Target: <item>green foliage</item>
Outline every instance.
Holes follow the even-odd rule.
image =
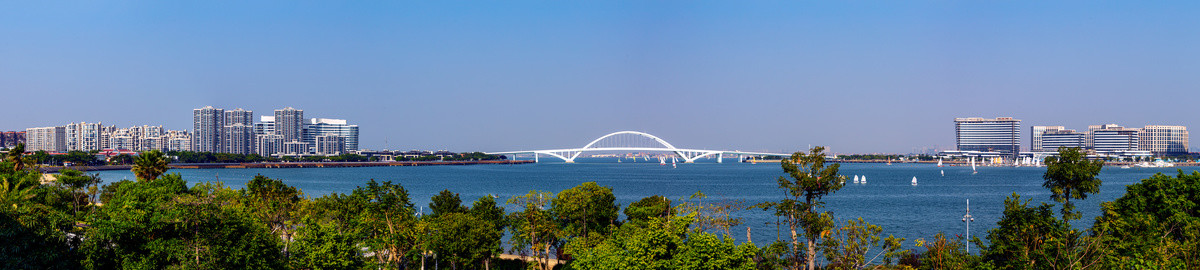
[[[155,181],[125,183],[118,186],[110,201],[93,217],[91,230],[81,249],[85,256],[84,264],[89,268],[155,269],[174,268],[239,269],[251,268],[262,269],[282,269],[283,261],[279,253],[280,247],[279,239],[268,231],[266,227],[256,221],[250,211],[238,203],[238,193],[217,183],[200,183],[190,190],[177,174],[163,176]]]
[[[557,222],[560,229],[559,235],[562,240],[569,241],[578,239],[577,243],[570,249],[565,250],[567,255],[573,253],[572,249],[586,248],[594,245],[598,241],[588,241],[589,238],[598,240],[601,236],[609,234],[609,227],[615,225],[619,214],[619,205],[615,203],[615,197],[610,187],[603,187],[593,182],[586,182],[574,187],[560,192],[551,199],[552,205],[549,212]]]
[[[559,227],[549,212],[544,208],[554,197],[553,193],[534,191],[530,191],[529,193],[511,198],[507,203],[520,207],[520,211],[509,214],[508,218],[509,222],[510,240],[511,251],[526,256],[531,256],[535,258],[535,262],[529,267],[545,270],[549,270],[550,253],[560,231]]]
[[[643,224],[653,217],[665,218],[674,214],[671,206],[671,202],[668,198],[657,195],[643,198],[631,204],[623,210],[628,222],[634,222]]]
[[[365,244],[374,255],[376,262],[380,267],[389,268],[401,268],[408,263],[409,254],[418,250],[418,239],[421,235],[416,229],[415,211],[409,197],[408,191],[399,184],[393,184],[390,180],[379,183],[372,179],[367,183],[366,187],[358,187],[351,194],[351,200],[355,201],[357,213],[356,222],[360,232],[365,238]]]
[[[774,209],[777,216],[784,217],[791,234],[791,248],[789,258],[788,269],[801,269],[801,263],[805,263],[808,270],[816,269],[817,244],[822,234],[834,226],[829,212],[818,212],[817,209],[823,208],[822,197],[840,190],[843,186],[844,176],[838,175],[839,163],[825,167],[824,147],[813,147],[808,154],[800,152],[793,153],[791,157],[781,161],[782,168],[790,177],[779,177],[777,181],[780,188],[784,190],[785,199],[775,202],[766,202],[753,206],[764,210]],[[799,241],[802,234],[807,244],[802,247]],[[803,249],[805,255],[802,259],[799,255]]]
[[[964,249],[966,247],[961,235],[953,239],[948,239],[944,233],[938,232],[930,242],[923,239],[919,239],[915,241],[917,246],[926,248],[925,252],[920,256],[920,265],[918,269],[968,269],[978,259],[966,253]]]
[[[494,197],[489,195],[479,198],[470,209],[469,213],[473,216],[493,226],[490,231],[485,234],[473,236],[479,238],[479,243],[482,249],[478,250],[482,253],[483,262],[486,269],[491,267],[493,257],[503,252],[502,241],[503,235],[505,230],[508,226],[509,222],[505,216],[505,209],[502,207],[498,207]]]
[[[284,248],[283,252],[285,256],[289,254],[289,248],[295,233],[295,229],[299,224],[295,214],[299,209],[303,194],[299,189],[284,184],[281,180],[271,179],[257,174],[252,180],[248,181],[245,187],[240,192],[245,201],[246,205],[256,217],[270,229],[272,233],[278,235],[283,239]]]
[[[467,207],[463,206],[459,194],[451,192],[448,190],[442,190],[439,194],[432,197],[429,206],[432,212],[431,217],[436,217],[440,215],[452,213],[463,213],[467,211]]]
[[[571,263],[571,268],[577,269],[755,269],[755,256],[758,250],[753,244],[745,243],[736,246],[732,239],[719,237],[709,233],[687,229],[694,222],[695,212],[686,216],[652,217],[645,226],[626,224],[621,227],[597,246],[580,252],[576,260]]]
[[[305,219],[304,225],[298,229],[296,239],[291,252],[290,267],[294,269],[363,269],[366,265],[360,252],[359,239],[354,235],[342,230],[334,223],[320,221],[316,219]]]
[[[458,212],[451,212],[440,215],[434,218],[432,225],[432,235],[430,243],[431,250],[438,254],[438,258],[450,262],[455,269],[459,266],[473,265],[491,257],[494,253],[493,239],[499,239],[503,231],[496,231],[493,224],[470,214]]]
[[[139,181],[151,181],[156,179],[168,170],[168,161],[162,152],[156,150],[152,150],[140,153],[134,161],[134,164],[131,169]]]
[[[69,237],[64,232],[73,231],[74,219],[67,200],[70,196],[61,189],[53,186],[42,186],[38,184],[42,174],[29,170],[19,170],[8,162],[2,162],[0,166],[0,259],[0,269],[62,269],[79,268],[78,254],[72,249],[72,245],[78,244],[78,237]]]
[[[821,243],[821,250],[828,263],[827,268],[834,269],[861,269],[881,256],[885,265],[890,265],[893,261],[906,253],[901,247],[904,238],[896,238],[890,235],[885,239],[881,238],[882,227],[865,222],[861,217],[856,220],[849,220],[845,226],[837,228]],[[881,248],[871,255],[874,247]],[[882,239],[884,244],[879,245]]]
[[[1062,241],[1063,231],[1066,225],[1055,217],[1051,205],[1043,203],[1039,206],[1029,207],[1029,199],[1022,200],[1018,194],[1014,193],[1005,200],[1005,207],[1002,218],[997,222],[997,227],[988,231],[987,238],[990,244],[981,254],[983,259],[993,264],[999,269],[1028,269],[1049,264],[1056,255],[1055,247]]]
[[[1058,156],[1052,156],[1045,159],[1047,170],[1042,177],[1046,180],[1042,186],[1051,190],[1053,199],[1062,204],[1062,213],[1064,222],[1079,218],[1079,213],[1074,210],[1074,204],[1070,201],[1074,199],[1083,200],[1090,194],[1097,193],[1102,181],[1096,178],[1103,166],[1103,160],[1092,161],[1087,159],[1084,153],[1078,148],[1066,148],[1060,147]]]
[[[25,152],[25,143],[18,143],[15,147],[11,148],[7,153],[5,157],[5,160],[10,163],[9,165],[13,166],[13,171],[22,171],[28,161],[24,158]]]
[[[1103,214],[1096,219],[1094,227],[1095,234],[1102,237],[1109,248],[1104,262],[1106,268],[1149,266],[1140,269],[1160,268],[1167,269],[1200,269],[1200,171],[1185,175],[1181,169],[1176,177],[1172,177],[1159,173],[1136,184],[1127,186],[1125,195],[1113,201],[1102,204]]]

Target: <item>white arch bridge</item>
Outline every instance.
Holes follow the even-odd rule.
[[[572,163],[585,152],[665,152],[677,154],[685,163],[692,163],[698,159],[716,155],[718,163],[722,162],[722,155],[729,154],[759,156],[790,156],[790,154],[732,151],[678,148],[658,137],[647,133],[636,131],[619,131],[599,137],[581,148],[516,151],[494,152],[486,153],[495,155],[506,154],[533,154],[536,161],[539,155],[547,155],[561,159],[568,163]]]

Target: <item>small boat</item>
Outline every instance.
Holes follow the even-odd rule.
[[[659,162],[660,160],[660,165],[666,165],[665,160],[666,159],[660,156],[659,158],[658,156]]]
[[[892,165],[891,159],[889,158],[886,164],[886,165],[890,165],[888,166]]]
[[[853,179],[853,183],[856,184],[860,183],[860,179],[858,175],[855,175]]]
[[[939,158],[937,165],[937,167],[943,167],[942,159]]]
[[[977,174],[976,166],[974,160],[973,156],[971,159],[970,157],[970,161],[973,173],[971,174]]]
[[[944,174],[944,170],[941,170],[940,172],[942,177],[943,176],[946,174]]]
[[[915,176],[912,178],[911,185],[915,186],[918,185],[918,182],[916,177]]]
[[[672,157],[672,163],[671,163],[673,168],[677,168],[676,161],[675,157]]]
[[[864,174],[861,178],[861,182],[862,184],[866,184],[867,183],[865,175]]]

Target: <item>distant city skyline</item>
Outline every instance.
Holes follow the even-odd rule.
[[[263,115],[288,106],[361,125],[361,149],[484,151],[577,147],[598,136],[620,130],[646,131],[682,147],[762,151],[795,151],[819,144],[841,153],[904,153],[937,145],[947,150],[954,147],[954,117],[1019,118],[1023,137],[1033,126],[1058,126],[1081,131],[1092,125],[1116,124],[1128,127],[1159,125],[1200,126],[1200,114],[1194,111],[1200,92],[1200,2],[1136,2],[1120,3],[1015,1],[997,2],[631,2],[355,3],[288,3],[250,1],[234,3],[181,2],[75,3],[13,2],[0,11],[0,82],[6,101],[0,132],[85,122],[120,126],[162,125],[167,130],[192,129],[192,109],[210,106],[227,109],[242,108]],[[1022,149],[1030,148],[1028,136],[1022,138]]]

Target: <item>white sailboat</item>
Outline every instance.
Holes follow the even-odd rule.
[[[911,185],[915,186],[918,185],[918,182],[916,177],[915,176],[912,178]]]
[[[861,182],[862,184],[866,184],[867,183],[866,178],[866,177],[864,174],[861,178]]]
[[[660,156],[659,158],[658,156],[659,162],[660,160],[660,165],[666,165],[665,160],[666,159]]]
[[[858,175],[854,175],[853,182],[855,184],[856,184],[860,183],[860,179]]]
[[[937,167],[943,167],[942,159],[940,157],[937,164]]]
[[[972,167],[973,173],[973,174],[977,174],[977,172],[976,167],[973,156],[972,158],[971,156],[970,161]]]
[[[941,170],[940,172],[942,177],[943,176],[946,174],[944,174],[944,170]]]
[[[676,158],[674,157],[672,157],[672,166],[673,168],[677,168],[676,162]]]

